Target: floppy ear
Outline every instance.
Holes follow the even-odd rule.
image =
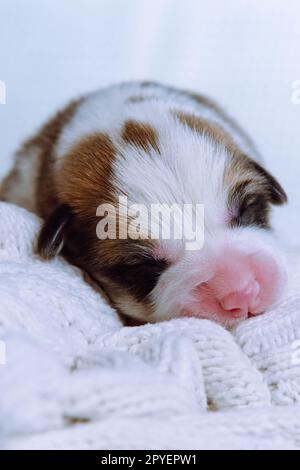
[[[63,247],[67,228],[71,220],[72,215],[70,207],[64,204],[59,206],[58,206],[50,216],[45,222],[40,231],[37,244],[37,251],[39,255],[46,259],[50,259],[54,257],[60,253]]]
[[[266,182],[266,188],[268,192],[269,201],[275,205],[281,205],[287,202],[288,200],[287,194],[277,180],[266,170],[262,166],[256,162],[252,160],[252,164],[255,170],[263,177]]]

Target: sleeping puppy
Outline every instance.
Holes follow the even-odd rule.
[[[114,306],[124,315],[143,322],[154,322],[181,316],[194,316],[214,320],[229,327],[250,316],[261,314],[280,297],[286,281],[286,273],[284,261],[272,238],[269,216],[271,204],[280,205],[288,200],[280,184],[261,166],[257,154],[249,138],[216,104],[201,96],[154,83],[142,82],[116,85],[88,95],[72,103],[46,124],[35,137],[28,141],[17,154],[14,168],[2,185],[1,198],[21,205],[38,214],[45,221],[38,238],[38,253],[45,258],[52,258],[61,252],[65,258],[85,271],[104,289]],[[175,236],[173,231],[167,236],[161,235],[162,218],[156,214],[147,226],[151,206],[169,207],[190,205],[189,221],[196,212],[195,207],[203,207],[201,222],[194,232],[196,243],[188,243],[186,232],[181,229],[181,236]],[[132,206],[143,207],[143,215],[134,212]],[[179,219],[174,218],[171,224],[174,229]]]

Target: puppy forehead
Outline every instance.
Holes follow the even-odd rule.
[[[190,119],[176,118],[173,109],[168,108],[162,103],[141,103],[137,106],[133,105],[121,106],[117,115],[113,103],[108,102],[104,105],[103,101],[107,100],[107,96],[101,94],[97,98],[101,114],[95,118],[97,107],[91,98],[81,105],[72,121],[66,127],[59,140],[56,150],[56,168],[60,168],[65,156],[75,144],[91,135],[101,132],[109,136],[116,148],[116,168],[121,182],[137,176],[143,171],[143,176],[147,179],[146,171],[150,171],[157,179],[160,171],[164,169],[161,178],[165,179],[167,174],[172,175],[179,183],[183,178],[183,174],[188,170],[188,177],[194,174],[201,178],[201,174],[206,175],[208,171],[221,174],[228,156],[222,142],[217,142],[213,135],[207,133],[204,126],[201,130],[194,128],[189,124],[197,121]],[[149,154],[158,158],[148,159]]]
[[[73,192],[79,194],[83,185],[86,192],[89,186],[94,197],[99,190],[99,197],[96,202],[101,204],[103,193],[118,195],[127,195],[129,203],[147,205],[160,203],[171,204],[205,204],[206,222],[210,224],[224,220],[230,191],[245,179],[245,169],[242,163],[237,164],[233,154],[238,153],[232,139],[215,125],[192,114],[171,108],[166,108],[165,104],[144,102],[133,103],[121,108],[120,116],[115,116],[113,103],[103,103],[107,98],[106,94],[97,98],[101,103],[101,118],[88,122],[89,99],[82,105],[73,120],[67,127],[57,147],[56,158],[57,168],[66,167],[66,153],[76,168],[76,159],[81,162],[81,167],[77,169],[77,179],[90,179],[91,184],[77,185]],[[77,157],[83,154],[90,174],[85,170],[83,159]],[[78,155],[71,158],[75,147]],[[243,156],[237,160],[243,162]],[[91,178],[92,173],[98,177]],[[254,179],[254,172],[250,176]]]
[[[212,195],[217,196],[222,195],[224,169],[229,157],[227,149],[219,143],[214,140],[212,136],[197,132],[175,119],[173,114],[170,112],[157,120],[152,119],[148,121],[124,121],[122,133],[123,139],[118,145],[119,151],[114,166],[115,177],[120,187],[124,188],[130,202],[149,204],[156,203],[177,204],[192,203],[203,203]],[[130,127],[131,133],[127,132]]]

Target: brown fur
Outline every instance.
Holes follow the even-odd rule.
[[[152,127],[150,125],[132,120],[128,120],[130,121],[125,122],[122,132],[122,137],[125,142],[134,146],[139,147],[145,151],[149,151],[150,148],[152,148],[159,153],[160,152],[158,138],[156,130]]]
[[[86,137],[72,147],[64,157],[63,164],[61,169],[57,177],[57,188],[60,202],[70,205],[74,213],[80,218],[90,218],[95,216],[98,205],[104,203],[114,203],[115,199],[112,178],[113,173],[112,166],[116,154],[116,150],[112,141],[108,135],[101,133],[97,133]]]
[[[204,120],[190,113],[186,113],[179,111],[174,111],[173,113],[180,122],[188,127],[192,130],[200,134],[205,134],[209,136],[216,142],[228,149],[228,151],[232,153],[236,151],[237,147],[230,135],[212,123],[206,120]]]
[[[41,152],[40,156],[41,160],[41,166],[37,184],[37,206],[38,212],[41,217],[47,217],[57,204],[56,192],[53,169],[54,159],[54,152],[56,144],[63,128],[72,118],[81,100],[77,100],[68,105],[65,109],[57,114],[49,123],[45,125],[41,132],[36,139],[36,143],[39,147]]]
[[[218,105],[211,99],[199,94],[187,91],[186,94],[196,102],[203,106],[211,109],[217,112],[217,114],[239,134],[247,144],[249,147],[255,149],[254,143],[248,135],[237,123],[234,119],[227,115],[227,113]]]
[[[35,212],[40,216],[44,218],[50,214],[57,204],[56,194],[53,178],[53,168],[54,150],[60,134],[64,126],[70,121],[76,110],[79,104],[82,100],[80,99],[71,103],[64,109],[56,114],[50,121],[46,123],[34,137],[27,141],[17,153],[14,167],[2,183],[0,195],[1,199],[10,201],[11,193],[16,191],[18,185],[22,183],[22,178],[31,176],[23,174],[22,169],[22,165],[25,159],[33,158],[31,152],[37,157],[31,162],[28,163],[31,168],[31,172],[27,168],[27,173],[31,173],[33,177],[29,188],[33,194],[30,201],[25,200],[15,201]]]

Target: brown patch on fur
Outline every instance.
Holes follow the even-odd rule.
[[[93,269],[99,269],[99,265],[110,266],[140,259],[142,253],[148,254],[153,244],[151,240],[136,241],[119,239],[120,228],[118,218],[116,224],[116,239],[98,240],[96,232],[97,224],[101,219],[96,214],[99,204],[111,204],[117,209],[118,202],[117,197],[123,195],[113,183],[113,164],[116,154],[115,146],[109,136],[101,133],[97,133],[84,138],[77,144],[73,146],[65,156],[62,168],[57,178],[57,188],[60,202],[69,206],[74,216],[67,244],[68,254]],[[123,222],[128,224],[127,219]]]
[[[115,203],[115,198],[112,178],[113,172],[112,167],[116,154],[116,150],[112,141],[108,135],[101,133],[97,133],[89,136],[82,139],[70,149],[64,158],[63,165],[57,179],[57,188],[60,201],[70,206],[75,214],[82,218],[90,218],[95,216],[98,205],[105,203]]]
[[[74,115],[77,108],[82,101],[81,99],[71,102],[65,109],[57,113],[56,116],[43,127],[39,135],[35,139],[35,144],[40,148],[41,154],[41,166],[36,190],[37,196],[37,206],[38,212],[41,217],[47,217],[57,204],[56,190],[55,185],[53,168],[55,155],[54,154],[55,147],[62,130],[70,121]]]
[[[151,147],[156,151],[160,153],[157,133],[155,129],[149,125],[144,123],[138,122],[133,120],[129,120],[125,122],[122,132],[122,136],[123,140],[127,143],[141,148],[145,151],[149,151]]]
[[[209,121],[200,118],[190,113],[186,113],[181,111],[173,111],[174,116],[184,125],[188,127],[192,130],[202,135],[206,135],[216,142],[227,148],[230,153],[235,153],[238,149],[234,141],[229,134]]]
[[[255,144],[245,131],[240,127],[234,119],[227,115],[227,113],[213,100],[205,96],[193,92],[185,91],[186,95],[193,99],[197,103],[202,106],[209,108],[213,110],[233,129],[240,135],[250,148],[255,149]]]
[[[88,270],[94,263],[98,266],[99,261],[98,248],[103,248],[105,252],[104,258],[107,262],[110,258],[114,258],[113,253],[116,240],[108,240],[102,243],[96,237],[96,227],[100,219],[96,215],[97,207],[101,204],[109,203],[115,205],[116,199],[112,182],[112,165],[115,158],[115,148],[109,136],[101,133],[97,133],[86,137],[72,147],[65,155],[62,166],[55,179],[56,190],[54,194],[56,204],[54,209],[47,219],[40,236],[46,240],[51,240],[51,233],[55,234],[55,228],[58,222],[56,217],[57,207],[68,207],[71,215],[65,228],[64,239],[64,253],[72,263]],[[48,241],[42,245],[49,245]],[[46,233],[46,238],[41,236]]]
[[[55,186],[53,176],[54,149],[63,128],[71,119],[82,99],[70,103],[66,108],[59,112],[41,128],[39,132],[32,138],[25,142],[16,155],[15,165],[12,170],[2,183],[1,190],[1,198],[18,203],[36,212],[40,216],[44,218],[48,216],[53,210],[57,204]],[[29,186],[28,191],[32,191],[34,201],[27,201],[27,194],[21,197],[16,198],[14,195],[16,186],[22,185],[23,179],[30,176],[24,174],[22,167],[26,159],[28,160],[28,166],[32,171],[33,175],[30,187]],[[37,156],[33,161],[32,153]]]

